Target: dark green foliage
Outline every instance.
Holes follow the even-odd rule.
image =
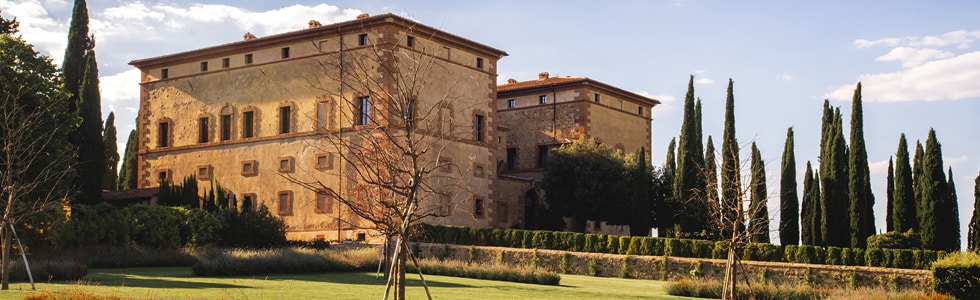
[[[631,186],[630,224],[630,235],[637,236],[649,236],[651,227],[651,217],[652,213],[650,192],[651,174],[651,170],[646,161],[645,147],[641,147],[636,153],[637,162],[634,165],[629,167]]]
[[[728,255],[730,241],[716,241],[712,250],[712,257],[710,258],[717,259],[726,259]]]
[[[195,208],[201,208],[201,197],[199,197],[197,179],[193,173],[189,176],[184,178],[182,185],[177,185],[171,186],[167,181],[163,181],[160,185],[159,189],[158,204],[166,206],[179,206]]]
[[[675,237],[673,230],[675,222],[674,217],[675,212],[680,206],[674,198],[674,193],[673,184],[676,172],[676,166],[675,151],[676,143],[673,137],[669,143],[664,165],[661,175],[659,178],[659,182],[655,182],[654,188],[661,187],[665,190],[658,193],[654,192],[654,197],[660,199],[655,206],[655,210],[656,217],[654,222],[659,230],[660,237]]]
[[[945,293],[960,299],[976,299],[977,295],[980,295],[980,255],[970,252],[959,252],[935,262],[932,267],[933,279],[933,287],[936,292]]]
[[[768,195],[766,180],[765,166],[755,142],[753,142],[751,147],[752,151],[751,166],[752,170],[750,192],[751,190],[751,199],[749,211],[750,215],[748,231],[751,236],[751,241],[755,243],[769,243],[769,217],[767,205]]]
[[[958,198],[951,168],[949,166],[947,175],[948,181],[947,185],[949,196],[942,210],[944,215],[947,216],[939,221],[942,229],[943,234],[948,241],[947,248],[953,251],[959,250],[961,246],[960,231],[960,222],[959,217]]]
[[[824,124],[827,129],[824,133],[824,147],[821,152],[820,159],[820,173],[822,189],[821,196],[821,235],[825,245],[843,247],[847,247],[851,244],[849,203],[847,178],[848,174],[847,167],[847,150],[843,136],[841,115],[839,108],[833,111],[830,124]],[[829,109],[829,105],[825,102],[825,111]]]
[[[29,259],[30,271],[35,278],[42,278],[48,281],[76,281],[81,279],[87,274],[88,268],[85,263],[77,260],[64,258],[56,258],[54,259]],[[12,282],[27,282],[31,279],[27,275],[27,271],[22,260],[15,259],[10,262],[9,271],[9,280]]]
[[[721,224],[722,236],[726,238],[731,237],[733,230],[741,232],[745,225],[742,221],[743,210],[742,205],[741,174],[740,176],[741,163],[739,156],[739,146],[736,136],[733,88],[733,82],[730,78],[727,90],[725,118],[724,119],[724,126],[723,139],[721,151],[722,160],[720,181],[721,187]]]
[[[871,190],[869,165],[863,131],[863,121],[862,86],[859,82],[856,87],[852,101],[852,108],[850,132],[850,147],[848,153],[848,193],[850,201],[850,220],[851,236],[850,247],[864,248],[867,238],[875,234],[874,214],[873,210],[874,202],[874,196]]]
[[[73,211],[72,218],[64,224],[56,228],[53,234],[54,244],[61,249],[100,246],[125,246],[130,244],[153,248],[177,248],[187,246],[205,246],[217,243],[224,225],[217,217],[204,211],[160,206],[135,205],[123,208],[116,208],[104,203],[94,206],[77,206]]]
[[[922,173],[916,184],[920,187],[921,201],[919,205],[919,212],[920,234],[923,247],[936,250],[956,250],[960,247],[958,218],[954,217],[958,214],[955,200],[951,198],[945,173],[943,169],[942,151],[941,146],[936,137],[935,131],[931,129],[926,142],[922,164]]]
[[[968,249],[972,251],[976,251],[980,250],[980,176],[979,174],[975,180],[975,186],[974,197],[975,195],[974,209],[968,229]]]
[[[865,250],[865,261],[867,266],[876,267],[887,267],[888,262],[886,259],[885,254],[883,250],[878,248],[873,248]]]
[[[531,248],[540,249],[550,249],[553,241],[552,233],[549,231],[535,231],[533,235]]]
[[[826,252],[825,264],[832,265],[845,265],[842,256],[842,249],[834,246],[829,246],[831,247],[827,247]]]
[[[867,248],[880,248],[903,249],[913,249],[921,247],[921,243],[918,235],[914,231],[910,230],[903,233],[893,231],[872,236],[867,238]]]
[[[631,240],[629,236],[619,236],[619,243],[618,241],[619,247],[617,253],[620,254],[627,254],[627,253],[630,243]]]
[[[816,246],[804,245],[800,245],[797,249],[795,253],[795,262],[799,263],[816,264],[822,263],[823,261],[820,256],[817,252],[823,250]]]
[[[644,237],[634,236],[629,239],[628,247],[625,254],[630,255],[647,255],[641,252],[642,245]]]
[[[685,257],[692,257],[691,240],[685,239],[667,238],[669,239],[665,239],[664,255],[668,256]]]
[[[694,91],[694,76],[691,75],[684,104],[684,115],[678,145],[676,173],[674,179],[674,197],[682,205],[680,210],[675,214],[675,220],[685,234],[698,234],[706,231],[708,218],[704,199],[695,196],[706,188],[704,176],[701,172],[704,165],[703,147],[700,130],[701,126],[695,102]]]
[[[704,157],[705,157],[703,173],[706,179],[706,184],[704,192],[706,200],[708,204],[716,207],[720,207],[720,185],[718,178],[717,164],[714,144],[711,136],[708,136]],[[730,238],[730,237],[722,237],[715,227],[714,231],[720,235],[716,238]]]
[[[94,48],[94,42],[89,35],[89,19],[87,5],[85,0],[75,0],[68,35],[68,41],[62,65],[62,72],[66,89],[71,95],[69,102],[69,111],[73,113],[76,109],[81,95],[80,91],[83,85],[82,83],[85,77],[86,61],[86,57],[87,51]]]
[[[783,245],[795,245],[799,244],[800,238],[800,228],[799,201],[797,191],[796,166],[794,148],[794,138],[793,127],[787,129],[787,136],[783,152],[780,178],[780,224],[779,229],[780,243]]]
[[[692,256],[696,258],[712,258],[714,249],[716,242],[712,241],[704,240],[690,240]]]
[[[915,262],[912,251],[901,249],[889,249],[892,253],[892,259],[890,265],[893,268],[898,268],[909,269],[914,268]]]
[[[804,191],[802,203],[800,223],[801,227],[801,242],[805,245],[819,245],[823,244],[821,236],[821,213],[822,209],[820,195],[819,180],[813,173],[811,164],[808,160],[804,178]]]
[[[75,136],[77,145],[78,156],[77,175],[79,182],[79,194],[75,203],[84,204],[95,204],[101,201],[102,182],[106,172],[106,152],[102,135],[103,131],[101,108],[101,99],[99,88],[98,69],[94,51],[88,51],[85,56],[86,67],[80,91],[79,104],[79,114],[82,118],[82,122]]]
[[[640,247],[637,253],[639,255],[656,255],[654,251],[655,239],[650,237],[640,237]]]
[[[857,258],[858,254],[851,248],[842,248],[840,252],[840,260],[842,265],[851,266],[858,265],[858,260]]]
[[[783,256],[781,260],[781,261],[786,262],[793,262],[795,259],[796,253],[800,246],[796,245],[784,245],[783,248]]]
[[[137,152],[138,150],[136,130],[131,130],[128,136],[124,155],[122,161],[122,163],[117,180],[116,187],[117,190],[127,190],[136,188],[137,184]]]
[[[549,205],[556,212],[573,220],[573,231],[583,232],[586,220],[605,221],[610,224],[621,225],[629,224],[630,204],[628,181],[623,180],[628,174],[623,157],[611,149],[591,139],[579,139],[572,143],[563,145],[559,148],[552,150],[548,158],[548,167],[540,186],[546,192]]]
[[[106,172],[103,178],[102,189],[105,190],[116,190],[116,186],[118,174],[118,168],[117,168],[120,157],[118,151],[116,134],[117,136],[116,128],[114,124],[114,112],[110,112],[105,122],[104,130],[102,133],[103,142],[105,153]]]
[[[607,253],[613,254],[617,254],[619,250],[620,241],[619,236],[611,235],[609,235],[605,237],[607,238],[606,243],[605,249]]]
[[[219,245],[226,247],[243,248],[272,248],[281,246],[286,243],[285,235],[286,227],[285,222],[280,218],[270,213],[266,206],[262,205],[257,210],[251,211],[237,211],[233,209],[225,209],[221,210],[217,213],[220,220],[223,225],[217,233],[221,238]]]
[[[924,198],[922,185],[925,181],[923,178],[923,159],[925,155],[923,146],[917,139],[916,143],[916,147],[913,158],[912,172],[913,176],[913,193],[915,200],[915,207],[916,217],[915,230],[921,232],[922,230],[921,226],[923,221],[923,212]]]
[[[893,161],[891,157],[889,159],[886,180],[886,219],[885,223],[886,225],[886,231],[894,231],[894,218],[893,213],[895,209],[894,206],[894,193],[895,187],[894,170]]]
[[[8,20],[0,16],[0,34],[13,34],[18,32],[19,22],[15,19]]]

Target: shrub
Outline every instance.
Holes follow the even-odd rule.
[[[840,261],[841,265],[850,266],[855,266],[856,264],[853,250],[850,248],[842,248],[840,252]],[[829,253],[829,248],[828,251]]]
[[[587,274],[590,276],[597,276],[599,275],[599,271],[598,258],[596,257],[589,257],[587,264],[587,269],[588,267]]]
[[[619,242],[620,240],[618,236],[612,235],[608,235],[606,241],[605,249],[607,253],[614,254],[618,253],[619,247]]]
[[[691,245],[693,257],[698,258],[712,258],[712,254],[715,242],[711,241],[701,240],[692,240]]]
[[[583,249],[581,249],[585,252],[596,252],[595,249],[594,245],[596,244],[596,240],[598,239],[598,235],[594,234],[584,234],[584,242]]]
[[[522,243],[521,241],[521,248],[533,248],[533,242],[534,232],[532,231],[524,231]]]
[[[841,248],[833,246],[829,246],[831,247],[827,247],[825,263],[829,265],[844,265],[842,257],[842,252]]]
[[[641,237],[640,239],[641,245],[640,243],[640,248],[638,254],[641,255],[655,255],[654,252],[654,245],[655,241],[654,238],[648,237]]]
[[[785,245],[783,248],[783,256],[782,261],[785,262],[794,262],[795,260],[795,256],[798,249],[798,245]]]
[[[717,241],[714,245],[712,252],[712,258],[717,259],[727,259],[729,249],[730,241]]]
[[[232,250],[218,250],[200,255],[198,263],[193,264],[192,270],[195,275],[204,276],[225,276],[278,274],[324,272],[355,271],[367,271],[378,264],[378,249],[368,248],[341,251],[331,250],[318,250],[303,248],[280,248],[278,249],[248,250],[244,249]]]
[[[78,280],[87,274],[88,269],[85,263],[74,259],[48,259],[36,260],[32,259],[28,262],[35,280],[43,281],[47,280],[68,281]],[[25,282],[29,280],[27,272],[21,259],[13,259],[10,261],[9,280],[13,282]]]
[[[522,230],[511,230],[510,234],[510,240],[509,247],[514,248],[522,248],[523,239],[524,231]]]
[[[921,247],[921,242],[918,235],[910,229],[909,231],[902,233],[894,231],[884,233],[871,236],[867,238],[867,248],[880,248],[903,249],[912,249]]]
[[[630,236],[619,236],[618,246],[618,254],[627,254],[628,249],[630,244],[631,238]]]
[[[932,264],[933,282],[933,286],[934,290],[940,293],[947,293],[959,299],[973,299],[980,294],[980,254],[969,252],[958,252],[936,261]]]
[[[565,274],[567,274],[569,270],[570,264],[569,259],[570,255],[566,252],[562,252],[560,255],[559,260],[559,267],[560,273]],[[500,264],[499,262],[498,265]]]
[[[915,261],[911,250],[903,249],[894,249],[890,250],[893,251],[892,260],[890,265],[894,268],[913,268],[915,264]]]
[[[218,232],[222,238],[218,245],[226,247],[247,248],[267,248],[280,247],[286,243],[285,233],[286,227],[285,223],[282,218],[272,215],[266,206],[262,205],[256,211],[245,211],[239,212],[233,209],[229,209],[221,210],[219,217],[224,225]]]
[[[665,256],[692,257],[691,252],[689,240],[684,239],[680,239],[670,238],[665,240],[664,254]]]
[[[743,246],[741,260],[759,261],[759,256],[757,246],[759,244],[753,243],[748,243]]]
[[[629,278],[629,271],[630,273],[629,266],[629,255],[625,255],[621,260],[620,268],[619,271],[618,276],[621,278]]]
[[[761,243],[756,245],[756,250],[760,261],[765,261],[776,262],[780,261],[782,256],[781,247],[768,243]]]
[[[797,250],[795,254],[795,262],[800,263],[815,264],[819,263],[818,258],[816,252],[817,247],[809,245],[801,245]]]
[[[885,258],[884,251],[876,248],[872,248],[865,251],[865,261],[867,266],[876,267],[885,267],[887,262]]]
[[[665,240],[667,239],[657,238],[652,241],[651,255],[657,256],[661,256],[665,254],[664,247],[665,249]]]
[[[641,248],[642,241],[643,237],[637,236],[635,236],[630,238],[628,247],[625,254],[630,255],[636,255],[641,254],[640,248]]]
[[[548,285],[559,285],[561,276],[554,272],[537,270],[533,271],[526,270],[519,267],[503,265],[499,266],[475,264],[472,265],[457,261],[441,261],[426,259],[419,260],[419,267],[427,274],[459,277],[479,279]],[[406,264],[406,272],[418,272],[413,264]]]
[[[543,249],[553,249],[553,237],[552,232],[548,231],[535,231],[532,240],[532,248]]]

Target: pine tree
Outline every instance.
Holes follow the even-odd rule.
[[[891,207],[892,213],[892,230],[900,232],[905,232],[911,229],[912,230],[918,231],[917,203],[913,186],[913,175],[912,168],[909,161],[909,152],[904,132],[900,137],[896,154],[896,159],[894,173],[894,182],[893,203]]]
[[[894,169],[893,158],[889,157],[886,179],[886,222],[885,220],[886,228],[886,232],[891,232],[895,230],[893,225],[894,197],[894,187],[895,189],[894,180]]]
[[[811,189],[814,184],[812,166],[808,160],[803,180],[803,195],[800,210],[800,240],[803,245],[814,245],[814,236],[813,217],[815,212],[813,208],[813,202]]]
[[[782,162],[780,186],[780,243],[783,245],[795,245],[799,244],[799,202],[797,191],[796,170],[794,147],[794,138],[793,127],[787,129],[787,135],[782,158]]]
[[[106,171],[103,181],[102,188],[105,190],[116,190],[116,185],[118,174],[118,163],[120,158],[119,156],[116,137],[117,133],[114,124],[114,113],[111,111],[106,120],[104,130],[102,134],[103,142],[105,151]]]
[[[769,218],[767,204],[768,195],[766,181],[765,165],[760,152],[753,141],[751,164],[752,171],[751,178],[751,190],[750,213],[749,228],[752,242],[761,243],[770,243],[769,232]]]
[[[979,173],[975,180],[975,189],[974,194],[975,198],[974,209],[968,229],[968,250],[975,251],[980,250],[980,175]]]
[[[82,118],[82,122],[79,128],[78,161],[79,193],[76,202],[82,204],[93,204],[101,202],[101,197],[103,178],[106,171],[106,161],[103,137],[102,138],[103,126],[101,116],[101,105],[99,88],[98,69],[94,51],[89,50],[86,56],[87,66],[85,70],[85,78],[81,90],[81,96],[79,100],[79,112]]]
[[[649,168],[646,163],[645,147],[641,147],[636,154],[637,158],[637,162],[632,170],[632,194],[630,232],[631,236],[649,236],[651,226],[651,222],[650,218],[651,214],[649,186],[651,181],[649,177],[650,173]]]
[[[696,201],[695,193],[704,189],[705,181],[701,172],[704,162],[702,142],[698,139],[701,134],[697,131],[701,127],[698,123],[697,110],[695,104],[693,78],[693,74],[690,79],[684,106],[684,115],[679,142],[677,157],[677,168],[674,180],[674,198],[682,204],[678,222],[685,233],[698,234],[705,231],[707,220],[704,216],[704,207],[702,201]]]
[[[137,186],[137,157],[136,157],[138,149],[137,140],[137,135],[136,130],[131,130],[131,131],[128,137],[124,155],[123,157],[122,164],[117,181],[117,190],[124,190],[135,189]]]
[[[69,106],[69,112],[76,111],[81,94],[82,82],[85,78],[86,60],[86,52],[94,47],[89,36],[89,19],[86,0],[76,0],[74,3],[73,12],[68,35],[68,41],[62,66],[62,72],[64,80],[65,89],[70,93]]]
[[[858,83],[853,96],[850,132],[850,144],[848,162],[848,181],[850,209],[851,247],[858,248],[865,248],[867,238],[875,234],[874,217],[873,213],[874,199],[870,184],[870,173],[863,131],[863,108],[861,92],[861,83]]]
[[[929,135],[927,139],[922,160],[921,178],[917,184],[921,190],[922,201],[919,208],[920,235],[923,247],[936,250],[953,250],[958,248],[958,226],[951,226],[949,220],[953,220],[949,206],[950,198],[948,185],[943,168],[942,151],[934,130],[930,129]],[[955,231],[957,237],[951,237]]]
[[[726,105],[722,146],[721,151],[722,160],[721,171],[721,179],[722,197],[721,202],[723,205],[721,217],[723,226],[722,231],[725,238],[731,237],[733,228],[741,231],[744,226],[742,219],[743,214],[742,203],[742,198],[739,151],[739,146],[736,138],[735,129],[734,101],[733,90],[733,80],[730,79],[727,90]]]
[[[826,143],[821,155],[820,173],[823,189],[822,194],[821,235],[827,246],[847,247],[851,246],[851,236],[849,228],[850,221],[847,180],[847,151],[843,136],[842,121],[839,108],[834,110],[832,123],[828,128]]]

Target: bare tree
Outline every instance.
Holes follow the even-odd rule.
[[[0,231],[2,238],[2,289],[8,289],[11,245],[15,236],[14,227],[45,214],[60,212],[61,207],[67,203],[68,186],[72,172],[71,168],[72,158],[67,140],[72,122],[67,113],[67,93],[62,90],[57,71],[49,59],[40,55],[20,39],[7,34],[0,34],[0,73],[5,77],[0,84],[0,194],[3,213]]]
[[[462,140],[480,142],[487,132],[485,119],[478,118],[471,122],[458,122],[479,104],[491,109],[490,102],[468,103],[467,93],[475,82],[466,82],[454,75],[460,71],[439,58],[440,52],[415,51],[398,47],[399,41],[390,37],[372,44],[369,50],[345,51],[343,43],[339,52],[310,61],[312,73],[307,78],[309,84],[324,93],[323,99],[331,108],[317,114],[318,139],[309,145],[340,157],[336,178],[319,178],[302,174],[286,177],[291,181],[326,195],[340,203],[345,211],[372,226],[394,247],[385,253],[390,264],[385,294],[386,300],[393,285],[396,299],[405,298],[405,263],[408,258],[416,260],[408,246],[413,237],[413,226],[429,219],[452,216],[459,199],[470,198],[469,176],[463,176],[472,163],[459,161],[461,156],[474,161],[476,153],[465,154],[472,145]]]

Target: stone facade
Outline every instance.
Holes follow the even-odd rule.
[[[419,134],[441,137],[438,155],[426,159],[448,165],[441,177],[457,179],[451,183],[464,189],[447,200],[440,195],[426,195],[423,209],[446,211],[448,216],[431,218],[430,223],[483,227],[493,226],[495,182],[496,120],[493,103],[496,92],[496,64],[506,53],[394,15],[387,14],[324,26],[310,21],[310,29],[259,38],[247,34],[244,41],[130,62],[142,71],[139,118],[137,122],[139,143],[139,188],[157,187],[162,180],[177,182],[189,175],[196,175],[202,190],[209,188],[212,178],[237,195],[236,204],[264,205],[287,221],[289,239],[356,239],[368,234],[371,226],[313,189],[296,182],[318,182],[341,195],[355,196],[351,191],[359,187],[351,160],[340,159],[349,152],[326,138],[353,139],[364,122],[388,124],[399,111],[390,100],[409,89],[404,87],[407,77],[415,80],[411,96],[418,99],[416,113],[429,116]]]

